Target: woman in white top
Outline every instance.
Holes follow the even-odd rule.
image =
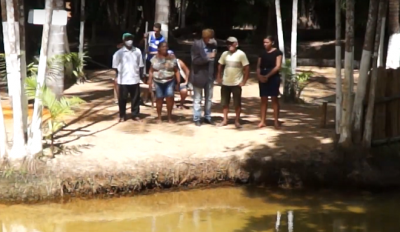
[[[180,93],[180,97],[181,97],[180,101],[180,105],[177,107],[180,109],[189,108],[184,105],[186,99],[188,95],[189,82],[189,81],[190,70],[189,69],[183,61],[179,59],[177,59],[177,62],[181,78],[180,83],[179,89]],[[175,53],[171,50],[169,50],[168,53],[172,55]]]

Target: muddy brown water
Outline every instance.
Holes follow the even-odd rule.
[[[350,232],[354,231],[371,232],[381,232],[400,231],[400,217],[397,212],[400,207],[400,198],[397,193],[383,194],[374,194],[366,192],[336,193],[328,191],[306,192],[274,190],[265,188],[245,187],[228,187],[222,188],[163,193],[126,198],[83,200],[73,200],[67,203],[51,203],[36,205],[16,205],[8,206],[0,205],[0,232],[131,232],[136,231],[147,232],[220,232],[285,231],[308,232]]]

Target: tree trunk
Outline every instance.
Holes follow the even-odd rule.
[[[293,99],[290,100],[294,101],[296,97],[296,90],[297,82],[296,78],[297,58],[297,28],[298,8],[298,0],[293,0],[292,13],[292,21],[291,42],[291,71],[292,75],[291,80],[290,95]]]
[[[13,98],[12,102],[13,112],[13,145],[9,156],[10,160],[18,160],[23,159],[26,155],[25,144],[25,140],[23,126],[22,102],[21,95],[21,75],[19,65],[19,57],[17,51],[17,37],[15,27],[14,3],[13,0],[6,0],[7,13],[8,33],[8,39],[10,46],[9,64],[11,65],[7,72],[7,80],[11,83],[12,87],[12,94]]]
[[[81,60],[83,60],[83,56],[84,42],[84,36],[85,18],[85,0],[81,0],[81,4],[80,21],[80,29],[79,46],[79,56]]]
[[[282,65],[283,67],[286,63],[285,52],[284,38],[283,33],[283,29],[281,11],[280,0],[275,0],[275,4],[276,14],[278,40],[279,46],[279,50],[283,53],[282,60]],[[285,100],[287,97],[287,90],[286,77],[284,73],[282,73],[281,76],[283,88],[283,94]]]
[[[373,56],[372,67],[373,65],[372,71],[369,94],[368,99],[368,103],[365,121],[363,139],[363,146],[368,148],[371,146],[372,138],[372,128],[373,128],[372,124],[374,111],[376,86],[378,75],[378,68],[377,64],[378,58],[378,54],[381,44],[381,40],[383,40],[382,33],[382,27],[384,27],[384,23],[386,15],[387,10],[387,6],[388,0],[379,0],[379,11],[376,31],[375,34],[374,52]]]
[[[388,22],[390,31],[389,43],[386,62],[386,68],[396,69],[400,67],[400,28],[399,15],[400,1],[398,0],[389,0],[389,18]]]
[[[3,39],[4,49],[6,61],[6,69],[8,70],[11,66],[9,63],[10,59],[9,58],[10,50],[10,46],[8,38],[8,34],[7,15],[6,0],[1,0],[1,7],[2,21]],[[12,106],[12,97],[11,95],[12,91],[12,87],[10,84],[10,82],[7,82],[8,86],[8,95],[10,99],[10,103]]]
[[[354,42],[354,0],[348,0],[346,3],[346,35],[345,58],[345,65],[344,63],[345,75],[343,89],[343,108],[341,124],[341,133],[339,141],[340,146],[345,147],[351,146],[351,123],[352,93],[353,79],[352,75],[353,73],[352,69],[354,61],[353,62]]]
[[[385,37],[385,33],[387,14],[387,0],[385,0],[386,2],[385,12],[382,13],[383,15],[381,19],[379,18],[377,19],[383,21],[381,22],[380,41],[378,55],[377,63],[377,67],[383,67],[384,65],[384,50],[383,52],[384,47]]]
[[[341,56],[341,0],[335,0],[335,13],[336,35],[335,57],[336,69],[336,107],[335,126],[336,134],[339,135],[340,133],[340,123],[341,119],[342,103],[342,87],[341,66],[342,59]]]
[[[365,36],[359,73],[357,88],[355,96],[353,109],[352,112],[353,136],[353,143],[360,143],[362,138],[362,128],[364,108],[364,101],[366,93],[367,84],[369,77],[368,72],[370,71],[372,54],[374,43],[374,39],[376,27],[377,14],[378,14],[379,0],[370,0],[369,7],[368,17]]]
[[[50,44],[49,49],[48,58],[53,61],[52,64],[52,70],[56,70],[53,76],[46,78],[46,83],[47,87],[51,89],[59,100],[63,94],[64,88],[64,63],[58,58],[65,55],[65,44],[64,39],[66,31],[66,27],[59,25],[52,25],[51,27]],[[64,10],[64,0],[54,0],[54,10]]]
[[[2,101],[0,97],[0,158],[1,160],[7,156],[9,148],[8,147],[8,140],[7,135],[4,118],[2,107]]]
[[[181,28],[185,28],[186,24],[186,7],[187,3],[186,0],[181,0],[181,15],[180,26]]]
[[[42,125],[42,115],[43,107],[42,102],[40,96],[39,98],[40,91],[43,87],[45,83],[46,76],[47,62],[47,57],[49,45],[50,31],[51,26],[52,22],[53,6],[54,0],[46,0],[45,11],[45,21],[43,27],[41,47],[37,79],[37,88],[32,118],[32,122],[30,128],[28,145],[30,150],[31,158],[36,155],[42,153],[43,148],[42,143],[42,133],[41,129]]]
[[[21,97],[22,103],[23,125],[25,135],[25,139],[27,137],[28,117],[28,99],[26,95],[25,88],[25,81],[27,73],[26,54],[26,46],[25,25],[25,13],[24,0],[16,0],[16,5],[18,5],[19,11],[19,36],[20,58],[20,62],[21,80],[22,78],[21,85],[21,92],[22,96]]]
[[[169,0],[156,0],[155,20],[155,22],[160,23],[162,26],[162,30],[161,32],[164,37],[167,42],[168,40],[168,35],[169,31],[168,27],[169,21],[169,10],[170,12]]]

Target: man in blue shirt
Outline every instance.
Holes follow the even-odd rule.
[[[165,41],[165,39],[161,33],[161,24],[159,23],[155,23],[153,27],[153,31],[144,34],[143,42],[148,43],[148,49],[149,50],[145,51],[147,55],[146,60],[146,73],[147,75],[151,65],[150,61],[157,52],[158,50],[158,46],[160,43]]]

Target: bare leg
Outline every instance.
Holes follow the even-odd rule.
[[[235,126],[237,129],[241,128],[240,119],[241,110],[241,106],[239,106],[235,108],[236,115],[235,122]]]
[[[274,113],[273,112],[274,118],[274,125],[275,129],[279,129],[280,125],[279,120],[280,106],[279,99],[276,97],[271,97],[272,99],[272,105]]]
[[[163,104],[163,100],[165,99],[162,98],[158,98],[156,99],[156,103],[157,117],[158,115],[157,122],[160,123],[161,123],[162,119],[161,121],[161,113]]]
[[[174,104],[174,97],[167,97],[166,100],[167,107],[167,111],[168,119],[169,123],[173,123],[172,116],[172,112]]]
[[[180,98],[181,96],[180,103],[180,109],[181,109],[185,108],[184,104],[186,99],[188,95],[187,89],[182,89],[180,92]]]
[[[223,106],[223,121],[218,125],[221,126],[226,126],[228,123],[228,119],[229,105],[227,106]]]
[[[260,114],[260,122],[258,126],[260,128],[265,127],[266,125],[266,115],[268,104],[268,97],[261,97]]]

